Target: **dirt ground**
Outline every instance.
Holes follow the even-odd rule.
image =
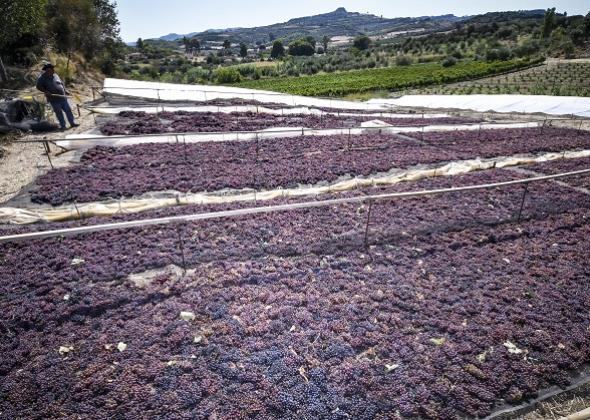
[[[23,140],[40,139],[53,140],[63,138],[67,135],[86,132],[95,126],[93,114],[81,107],[79,117],[77,105],[92,99],[92,91],[90,87],[85,87],[80,89],[69,88],[76,95],[69,100],[77,122],[80,126],[63,132],[59,131],[39,134],[16,134],[0,138],[0,195],[0,205],[18,194],[21,189],[31,183],[40,175],[51,169],[43,143],[24,143]],[[57,167],[67,165],[71,158],[71,154],[59,155],[60,149],[50,144],[52,164]],[[31,89],[26,89],[20,96],[24,96],[34,93]],[[55,115],[51,116],[55,123]]]
[[[590,384],[586,384],[575,390],[558,396],[538,404],[535,410],[523,416],[515,417],[515,419],[522,420],[537,420],[541,419],[552,420],[564,419],[573,414],[590,407]]]

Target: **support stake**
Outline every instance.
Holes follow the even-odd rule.
[[[82,220],[82,216],[77,205],[77,203],[75,200],[74,203],[73,203],[78,216],[79,220]]]
[[[528,190],[528,182],[525,186],[521,202],[517,220],[517,223],[520,223],[521,219],[522,211],[523,210],[526,197]]]
[[[371,214],[372,208],[372,201],[369,201],[369,206],[367,214],[366,224],[365,231],[364,240],[364,244],[365,248],[368,248],[368,241],[369,227]]]
[[[186,270],[187,272],[186,265],[186,261],[184,248],[184,244],[181,233],[179,224],[177,224],[176,228],[178,240],[179,249],[181,252],[183,274],[183,276],[186,275]]]
[[[183,135],[183,143],[184,155],[186,163],[188,163],[189,162],[188,157],[187,148],[186,137],[187,136]]]
[[[51,169],[54,169],[54,166],[51,159],[50,154],[50,147],[48,141],[44,141],[44,145],[46,152],[47,157],[50,165]]]
[[[158,89],[156,90],[157,94],[158,104],[156,108],[157,112],[156,112],[158,119],[159,117],[159,112],[161,101],[160,94],[160,90]]]
[[[348,131],[348,149],[350,152],[351,146],[351,128],[349,128]]]

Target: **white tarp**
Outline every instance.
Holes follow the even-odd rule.
[[[182,144],[210,142],[239,141],[253,141],[260,139],[280,138],[304,136],[355,135],[374,133],[390,134],[453,131],[472,131],[496,129],[535,128],[542,124],[538,122],[500,124],[490,123],[454,125],[435,125],[419,127],[403,127],[383,126],[383,122],[372,121],[363,124],[368,126],[353,128],[321,129],[311,129],[294,127],[286,128],[278,127],[256,132],[188,133],[127,136],[100,136],[85,134],[68,135],[68,140],[55,141],[55,145],[71,150],[84,149],[96,146],[105,146],[118,147],[150,143],[177,143]]]
[[[373,99],[367,102],[372,104],[405,107],[419,107],[435,109],[462,109],[482,112],[491,111],[506,113],[512,112],[529,113],[542,113],[552,115],[573,115],[581,117],[590,117],[590,97],[543,96],[539,95],[407,95],[396,99]]]
[[[80,203],[76,205],[65,205],[57,207],[42,206],[32,209],[0,207],[0,223],[21,224],[74,220],[97,216],[111,216],[115,214],[139,213],[150,210],[183,205],[265,201],[283,197],[293,197],[316,196],[322,194],[348,191],[364,187],[387,186],[407,181],[415,181],[426,178],[464,174],[474,171],[544,162],[556,160],[590,157],[590,150],[556,152],[534,155],[521,155],[483,159],[474,159],[450,162],[439,166],[422,167],[405,170],[393,169],[386,173],[374,174],[373,176],[339,180],[329,184],[307,185],[293,188],[256,191],[250,189],[238,190],[228,190],[213,192],[182,193],[173,191],[147,193],[139,197],[90,203]]]
[[[323,99],[285,94],[268,91],[221,86],[175,84],[106,78],[104,82],[103,93],[138,98],[167,101],[205,101],[219,99],[230,99],[237,98],[268,103],[280,103],[292,106],[304,106],[327,107],[333,108],[384,111],[391,107],[384,104],[376,104],[364,102],[356,102],[341,100]]]
[[[162,112],[176,112],[180,111],[191,112],[203,112],[222,113],[245,112],[260,113],[276,115],[292,115],[296,114],[313,115],[335,115],[343,117],[352,116],[367,117],[393,118],[398,119],[417,119],[421,118],[430,119],[447,118],[452,117],[446,113],[395,113],[387,112],[355,113],[354,110],[332,111],[324,111],[319,109],[306,107],[284,108],[275,109],[262,106],[251,105],[217,106],[190,106],[158,105],[160,106],[146,105],[114,106],[98,106],[86,106],[85,108],[93,112],[101,114],[118,114],[125,111],[142,111],[151,114]]]

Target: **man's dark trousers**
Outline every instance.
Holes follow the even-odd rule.
[[[71,126],[75,123],[75,119],[69,104],[66,98],[61,98],[59,99],[53,100],[50,102],[53,109],[60,124],[60,128],[66,128],[66,124],[63,113],[64,111]]]

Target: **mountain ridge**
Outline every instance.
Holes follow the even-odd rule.
[[[379,16],[347,11],[344,7],[340,7],[333,11],[315,15],[293,18],[285,22],[250,28],[241,28],[210,29],[200,32],[193,32],[186,34],[171,33],[155,39],[166,41],[176,41],[185,37],[189,38],[198,37],[203,41],[219,41],[229,37],[233,42],[264,43],[270,42],[275,38],[281,38],[288,41],[303,36],[312,36],[319,38],[326,36],[354,36],[360,34],[376,35],[389,32],[419,29],[444,29],[452,27],[454,23],[468,18],[448,14],[437,16],[429,16],[386,18]]]

